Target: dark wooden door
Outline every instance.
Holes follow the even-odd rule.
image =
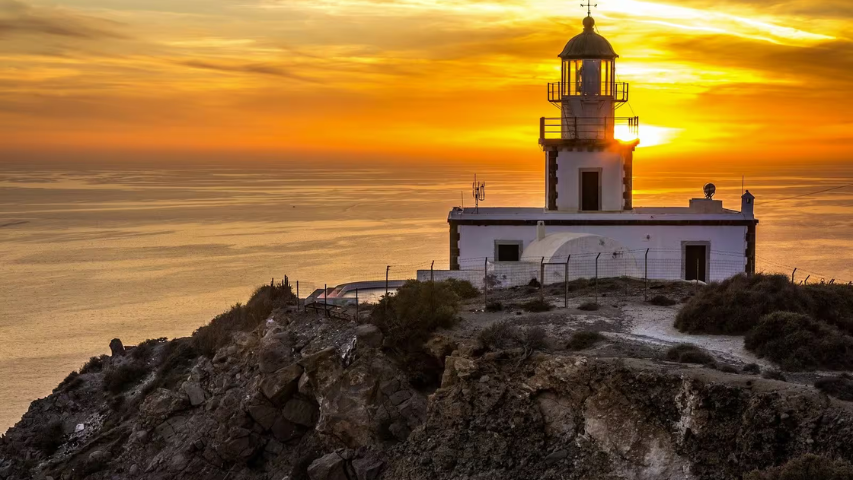
[[[595,211],[600,210],[599,200],[600,198],[600,186],[599,177],[600,173],[596,171],[586,171],[581,173],[581,187],[582,191],[581,196],[581,210],[588,211]]]
[[[705,245],[687,245],[685,252],[685,280],[699,280],[707,283],[706,267],[707,268],[706,262],[707,246]]]

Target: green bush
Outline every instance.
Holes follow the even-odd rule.
[[[585,302],[578,306],[578,310],[585,311],[596,311],[600,309],[600,305],[598,303],[589,301]]]
[[[695,364],[706,364],[713,363],[713,358],[706,352],[702,349],[694,345],[688,344],[677,344],[666,351],[666,360],[682,363]]]
[[[593,331],[580,331],[572,334],[572,335],[568,343],[568,348],[575,350],[585,350],[606,339],[601,333]]]
[[[442,282],[461,299],[465,300],[479,297],[482,293],[469,281],[450,278]]]
[[[296,299],[290,286],[262,286],[256,290],[246,305],[237,304],[228,311],[216,317],[206,326],[201,327],[193,333],[194,347],[201,354],[212,357],[218,349],[230,342],[232,333],[240,331],[247,332],[253,330],[263,323],[275,309],[282,308]]]
[[[672,306],[678,303],[678,302],[670,298],[663,295],[656,295],[649,300],[650,304],[658,306]]]
[[[134,363],[129,363],[107,371],[103,379],[104,389],[113,394],[121,393],[129,387],[137,383],[147,375],[148,371],[144,366]]]
[[[710,285],[702,289],[688,301],[677,315],[675,325],[681,332],[737,335],[744,334],[754,327],[764,315],[781,311],[806,314],[817,320],[834,326],[849,334],[853,334],[853,290],[845,285],[794,285],[785,275],[771,275],[759,274],[748,276],[741,274],[717,284]]]
[[[853,401],[853,378],[848,374],[843,374],[837,377],[821,379],[817,380],[814,385],[818,390],[828,395],[844,401]]]
[[[431,386],[437,383],[440,379],[443,368],[440,361],[433,362],[429,360],[430,356],[424,349],[424,343],[437,328],[449,328],[459,322],[458,312],[459,298],[446,282],[429,282],[407,281],[393,296],[383,297],[370,314],[369,321],[381,330],[385,339],[385,345],[399,362],[405,367],[411,381],[421,386]]]
[[[521,308],[528,312],[538,313],[550,311],[554,308],[551,304],[546,301],[542,299],[534,299],[521,304]]]
[[[745,347],[760,357],[770,359],[787,371],[796,371],[820,369],[839,370],[853,370],[853,337],[845,334],[835,327],[814,320],[806,315],[787,312],[775,312],[761,318],[758,324],[745,336]]]
[[[853,480],[853,465],[845,461],[831,459],[811,454],[807,454],[791,460],[783,466],[773,467],[760,471],[754,471],[744,476],[744,480]]]

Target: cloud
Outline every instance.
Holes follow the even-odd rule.
[[[267,75],[313,83],[322,83],[315,79],[309,78],[292,72],[286,69],[273,65],[261,63],[230,64],[222,63],[216,63],[209,61],[191,60],[177,62],[178,64],[194,68],[213,70],[223,72],[255,74]]]
[[[101,39],[121,39],[127,37],[113,30],[116,25],[102,20],[68,13],[58,10],[34,7],[17,0],[0,0],[0,37],[15,35],[44,35],[88,40]]]

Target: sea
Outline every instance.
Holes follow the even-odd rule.
[[[68,162],[0,163],[0,433],[18,421],[32,400],[48,395],[58,382],[92,356],[107,353],[111,338],[131,345],[149,338],[186,336],[235,303],[247,300],[255,287],[287,276],[303,297],[317,289],[350,281],[383,279],[388,266],[391,279],[412,278],[418,269],[447,269],[449,256],[447,214],[453,206],[473,206],[471,190],[474,172],[487,185],[483,206],[543,206],[545,176],[540,161],[517,165],[447,165],[423,167],[388,163],[339,165],[280,162],[212,164],[197,161],[153,166],[107,162],[96,165]],[[775,168],[743,177],[739,174],[647,165],[635,168],[635,206],[686,206],[690,197],[701,197],[703,184],[713,182],[725,207],[738,209],[744,187],[756,196],[758,270],[789,273],[796,267],[803,277],[849,282],[853,276],[853,168],[839,163],[825,168],[803,167]]]

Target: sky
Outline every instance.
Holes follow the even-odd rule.
[[[585,11],[577,1],[525,0],[0,0],[0,157],[11,159],[43,157],[60,159],[102,155],[118,158],[213,157],[360,161],[366,158],[405,162],[472,161],[539,165],[538,118],[559,115],[546,99],[546,83],[559,80],[559,51],[580,30]],[[686,0],[676,1],[600,0],[593,12],[598,30],[618,51],[617,80],[630,83],[631,99],[616,114],[640,117],[641,159],[664,164],[747,163],[760,171],[780,164],[853,161],[853,100],[853,3],[849,0],[804,1],[742,0]]]

